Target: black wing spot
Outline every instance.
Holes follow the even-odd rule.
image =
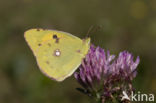
[[[53,39],[58,39],[57,35],[55,33],[53,36]]]
[[[38,46],[39,46],[43,45],[39,43]]]
[[[57,40],[55,42],[55,43],[59,43],[59,39],[55,33],[53,36],[53,39]]]
[[[57,38],[55,42],[55,43],[59,43],[59,38]]]

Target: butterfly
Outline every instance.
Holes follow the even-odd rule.
[[[37,63],[40,69],[43,73],[44,74],[50,78],[57,81],[62,81],[68,77],[72,75],[79,66],[80,65],[83,58],[85,58],[85,57],[89,50],[90,46],[90,38],[82,39],[79,38],[69,33],[64,32],[55,30],[37,29],[29,29],[31,30],[27,30],[24,34],[25,39],[27,43],[33,52],[33,53],[36,58]]]

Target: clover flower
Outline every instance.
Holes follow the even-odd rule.
[[[89,52],[83,60],[78,72],[74,72],[76,73],[74,75],[77,80],[82,86],[84,88],[76,88],[80,91],[86,94],[91,97],[96,98],[94,99],[100,103],[114,102],[121,101],[122,92],[124,91],[128,91],[126,92],[129,93],[132,91],[133,91],[132,85],[132,81],[135,77],[137,72],[136,73],[136,68],[138,65],[140,60],[139,57],[137,57],[135,63],[133,60],[133,55],[126,51],[120,52],[118,57],[116,58],[115,59],[115,55],[110,55],[110,53],[109,51],[105,52],[104,49],[103,49],[99,47],[94,47],[94,45],[91,45]]]

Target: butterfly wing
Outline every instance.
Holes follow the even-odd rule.
[[[25,39],[32,50],[35,56],[36,54],[37,47],[38,49],[46,40],[50,40],[52,38],[47,36],[47,34],[50,32],[48,30],[40,29],[29,29],[31,30],[27,30],[24,34]]]
[[[37,36],[37,34],[38,31],[36,29],[35,36],[36,35],[35,37],[39,37],[38,39],[33,42],[31,37],[27,40],[35,55],[39,66],[41,71],[46,75],[51,78],[56,80],[57,81],[62,81],[66,78],[73,74],[73,73],[81,63],[82,59],[83,58],[84,58],[87,53],[89,49],[90,44],[90,39],[81,40],[81,39],[72,35],[68,33],[59,31],[51,30],[39,31],[42,32],[43,33],[38,33],[39,36]],[[29,37],[30,35],[31,31],[34,33],[35,29],[29,31],[28,30]],[[26,33],[26,39],[28,36],[26,31]],[[31,34],[32,35],[34,35],[35,34]],[[37,45],[40,44],[42,45]],[[29,42],[30,40],[30,44]],[[36,47],[33,47],[34,46]]]

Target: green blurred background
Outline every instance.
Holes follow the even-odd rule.
[[[39,70],[37,66],[36,61],[30,49],[26,43],[23,36],[24,32],[28,29],[37,27],[49,29],[55,29],[68,32],[73,34],[79,37],[84,38],[89,28],[93,25],[100,28],[93,32],[90,32],[92,43],[103,48],[112,51],[110,52],[117,55],[120,51],[127,50],[132,53],[136,56],[139,55],[141,59],[138,69],[138,74],[134,81],[134,86],[136,90],[142,93],[156,93],[156,24],[156,0],[74,0],[6,0],[0,0],[0,69],[0,103],[74,103],[88,103],[88,97],[82,94],[75,90],[75,88],[80,86],[73,77],[69,78],[64,81],[60,83],[51,80],[43,75]]]

